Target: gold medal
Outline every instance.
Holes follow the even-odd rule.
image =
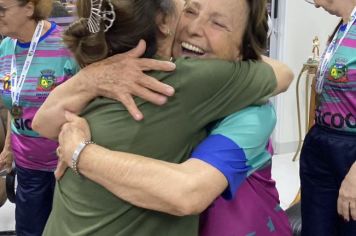
[[[12,110],[11,108],[11,113],[14,119],[18,119],[22,117],[23,111],[22,112],[22,107],[17,105],[13,105]]]

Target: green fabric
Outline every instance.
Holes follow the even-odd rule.
[[[93,101],[83,112],[83,116],[89,121],[92,133],[92,139],[98,144],[113,150],[117,150],[134,153],[166,161],[178,163],[185,161],[188,157],[193,147],[207,135],[204,127],[213,121],[221,118],[253,103],[263,103],[269,97],[276,87],[276,80],[272,69],[266,64],[258,62],[230,62],[214,60],[207,60],[185,59],[176,60],[177,68],[174,73],[153,72],[149,74],[168,84],[173,85],[176,90],[175,96],[164,106],[156,106],[139,99],[135,100],[146,117],[143,121],[139,122],[134,121],[124,107],[118,102],[104,98],[99,98]],[[53,236],[73,235],[78,236],[84,235],[113,236],[189,236],[198,234],[198,216],[178,217],[136,207],[118,198],[102,187],[86,178],[74,175],[69,169],[56,187],[53,209],[45,230],[44,235]]]

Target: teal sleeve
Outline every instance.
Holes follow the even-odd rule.
[[[230,139],[242,148],[247,158],[247,164],[253,168],[251,169],[257,169],[265,165],[270,158],[270,155],[265,155],[267,151],[266,149],[268,141],[276,125],[276,115],[272,104],[269,103],[261,106],[251,106],[229,116],[222,121],[218,123],[216,127],[212,131],[210,135],[220,134]]]
[[[275,126],[276,120],[274,109],[270,103],[262,106],[253,106],[246,108],[227,117],[216,125],[209,136],[195,148],[192,154],[193,158],[201,160],[209,164],[217,169],[224,175],[228,182],[228,186],[222,196],[227,199],[232,199],[241,183],[251,174],[255,171],[269,163],[271,157],[270,153],[266,150],[268,140]]]
[[[267,64],[263,62],[249,61],[232,62],[220,60],[211,60],[183,59],[177,62],[177,70],[179,70],[179,75],[177,95],[179,94],[186,99],[185,104],[187,113],[191,116],[192,120],[197,126],[204,125],[212,120],[220,119],[247,106],[254,104],[261,104],[261,101],[267,102],[267,100],[273,93],[277,85],[276,78],[273,69]]]

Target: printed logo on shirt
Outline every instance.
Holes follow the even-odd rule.
[[[5,76],[5,77],[1,79],[1,81],[3,84],[3,90],[6,91],[11,91],[11,78],[9,74],[8,74],[6,75]]]
[[[32,131],[32,126],[31,128],[32,120],[28,119],[18,118],[20,119],[14,119],[14,125],[16,128],[17,129],[23,131]]]
[[[350,113],[344,115],[339,113],[324,112],[324,113],[320,110],[316,109],[316,116],[315,118],[317,123],[323,125],[327,127],[335,128],[339,129],[344,128],[355,129],[356,127],[356,116],[350,112]]]
[[[42,91],[50,91],[54,89],[55,87],[56,77],[55,79],[55,75],[54,77],[55,71],[51,70],[43,70],[42,72],[41,70],[41,75],[39,79],[38,78],[38,83],[37,90]]]
[[[344,83],[348,82],[347,73],[348,69],[346,65],[343,63],[337,62],[331,67],[330,72],[330,74],[328,78],[328,80],[336,83]]]

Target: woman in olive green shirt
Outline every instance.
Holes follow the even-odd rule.
[[[159,160],[176,163],[180,163],[184,161],[192,149],[206,134],[205,126],[212,121],[219,119],[252,103],[262,103],[275,91],[276,87],[275,75],[271,67],[261,62],[232,62],[212,60],[201,60],[180,58],[175,61],[177,68],[176,72],[172,73],[151,72],[152,76],[173,86],[177,92],[164,108],[153,105],[137,98],[137,104],[147,118],[142,122],[135,122],[124,107],[115,101],[104,98],[95,99],[83,112],[84,117],[91,123],[92,139],[100,145],[110,149],[124,151],[142,155],[155,157],[158,166],[170,166]],[[119,198],[100,185],[87,179],[75,175],[72,171],[68,171],[58,184],[56,191],[53,210],[45,231],[45,235],[181,235],[197,235],[197,216],[181,217],[173,216],[132,206],[122,199],[134,202],[137,206],[146,207],[140,203],[140,197],[133,199],[127,199],[124,191],[120,191],[120,186],[116,186],[120,193]],[[152,195],[146,193],[144,198],[155,198],[155,192],[162,190],[148,183],[147,188]],[[113,25],[113,30],[126,28],[119,24],[125,22],[122,17]],[[181,198],[186,197],[179,194],[175,196],[167,189],[166,202],[170,201],[172,197]],[[127,173],[118,171],[118,175],[122,180]],[[167,168],[167,179],[174,169]],[[164,28],[166,20],[162,20],[159,29]],[[110,29],[105,36],[110,42]],[[164,205],[164,197],[156,206]],[[85,58],[81,57],[79,61],[85,64]],[[158,40],[158,54],[161,45]],[[165,42],[171,38],[163,37]],[[75,24],[68,32],[75,29]],[[150,170],[150,165],[143,165]],[[150,172],[154,175],[155,167]],[[148,40],[149,47],[153,42]]]

